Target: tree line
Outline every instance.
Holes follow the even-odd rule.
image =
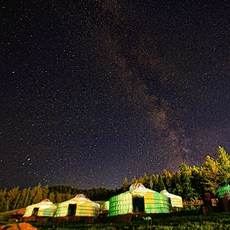
[[[175,194],[180,195],[185,200],[198,199],[202,199],[202,195],[206,192],[210,192],[212,196],[215,196],[218,188],[225,185],[230,184],[230,157],[224,148],[219,146],[216,159],[212,158],[211,156],[207,155],[201,167],[193,166],[189,166],[184,163],[181,164],[178,171],[174,173],[171,173],[164,169],[162,175],[157,174],[153,174],[149,176],[146,173],[138,179],[135,176],[129,183],[127,178],[124,179],[123,186],[123,190],[126,191],[131,183],[138,182],[143,184],[147,187],[154,190],[159,192],[165,189],[169,192]]]
[[[171,173],[164,169],[162,174],[154,174],[148,175],[145,173],[137,179],[135,175],[131,181],[130,181],[125,177],[121,188],[111,189],[104,188],[80,189],[65,185],[49,186],[47,185],[43,187],[39,184],[33,188],[25,188],[21,190],[19,187],[15,187],[9,190],[5,189],[0,190],[0,212],[22,208],[34,203],[38,203],[44,199],[49,199],[54,203],[59,203],[72,198],[77,194],[83,194],[90,199],[95,201],[106,200],[115,195],[128,190],[130,185],[133,183],[141,183],[146,187],[159,192],[166,188],[168,192],[182,196],[183,200],[202,199],[202,194],[209,191],[214,197],[219,187],[230,183],[230,157],[223,147],[218,147],[217,159],[215,159],[208,155],[201,167],[193,166],[189,166],[184,163],[181,164],[177,172]]]

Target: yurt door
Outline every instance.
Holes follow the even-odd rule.
[[[34,208],[32,214],[32,216],[37,216],[38,214],[39,208]]]
[[[133,197],[133,211],[134,213],[145,212],[144,199],[144,197],[140,197],[137,196]]]
[[[68,216],[75,216],[76,212],[77,205],[75,204],[69,204],[68,211]]]

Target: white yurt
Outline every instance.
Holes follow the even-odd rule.
[[[23,218],[36,217],[53,217],[55,212],[57,208],[57,206],[52,203],[49,199],[45,199],[41,201],[41,202],[27,206],[25,211],[25,215],[24,213]]]
[[[169,193],[167,190],[163,190],[159,193],[161,193],[167,196],[170,200],[171,207],[176,208],[181,208],[183,207],[183,203],[182,198],[183,197]]]
[[[68,220],[76,220],[85,218],[88,219],[92,219],[96,218],[99,214],[100,206],[99,204],[88,199],[82,194],[78,194],[78,195],[71,199],[58,204],[56,212],[54,217],[57,218],[62,218]]]

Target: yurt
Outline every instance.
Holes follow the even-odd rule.
[[[183,207],[183,203],[182,198],[181,196],[175,195],[170,193],[166,190],[162,190],[160,193],[165,195],[169,198],[170,202],[172,208],[181,208]]]
[[[109,203],[109,210],[108,217],[117,217],[112,219],[115,221],[131,221],[133,216],[150,216],[155,213],[169,213],[170,207],[169,201],[168,197],[163,194],[157,192],[146,188],[141,183],[135,183],[130,186],[129,191],[120,194],[110,198]]]
[[[230,210],[230,185],[226,185],[222,187],[220,187],[217,191],[218,195],[219,205],[220,211],[225,211],[229,212]]]
[[[102,206],[101,209],[102,212],[104,213],[108,213],[109,209],[109,201],[105,201]]]
[[[60,203],[57,208],[54,218],[54,219],[59,220],[77,220],[75,221],[81,220],[85,222],[93,222],[94,220],[99,214],[100,205],[99,204],[88,199],[82,194],[78,194],[73,198],[64,202]]]
[[[217,190],[218,196],[220,198],[222,198],[226,195],[230,195],[230,185],[226,185],[221,187]]]
[[[49,199],[44,199],[46,200],[43,200],[39,203],[33,204],[26,207],[25,213],[23,216],[23,220],[25,221],[29,221],[42,219],[44,220],[50,217],[53,217],[55,212],[57,208]]]

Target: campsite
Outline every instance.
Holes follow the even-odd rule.
[[[230,163],[229,156],[223,149],[219,148],[218,157],[214,159],[207,156],[205,161],[201,167],[189,166],[183,163],[177,172],[173,173],[164,170],[162,175],[157,174],[147,175],[146,173],[138,178],[135,177],[129,181],[125,178],[121,188],[110,189],[102,188],[81,189],[65,185],[48,186],[39,184],[33,188],[23,188],[15,187],[11,189],[6,189],[0,190],[0,230],[7,229],[11,230],[16,229],[109,229],[230,229],[230,202],[229,167]],[[214,171],[215,165],[218,170]]]
[[[128,191],[119,194],[112,197],[107,201],[94,202],[85,197],[82,193],[68,200],[55,205],[50,200],[46,199],[38,203],[27,206],[25,210],[6,212],[0,214],[0,229],[75,229],[218,229],[226,229],[230,228],[230,201],[229,197],[230,191],[230,186],[223,186],[218,190],[220,199],[215,201],[219,202],[221,201],[226,202],[226,210],[221,210],[220,203],[216,203],[206,195],[206,201],[211,201],[205,203],[205,199],[202,203],[197,202],[182,203],[182,197],[169,193],[165,190],[159,193],[147,188],[140,183],[135,183],[130,186]],[[206,206],[210,204],[207,212]]]

